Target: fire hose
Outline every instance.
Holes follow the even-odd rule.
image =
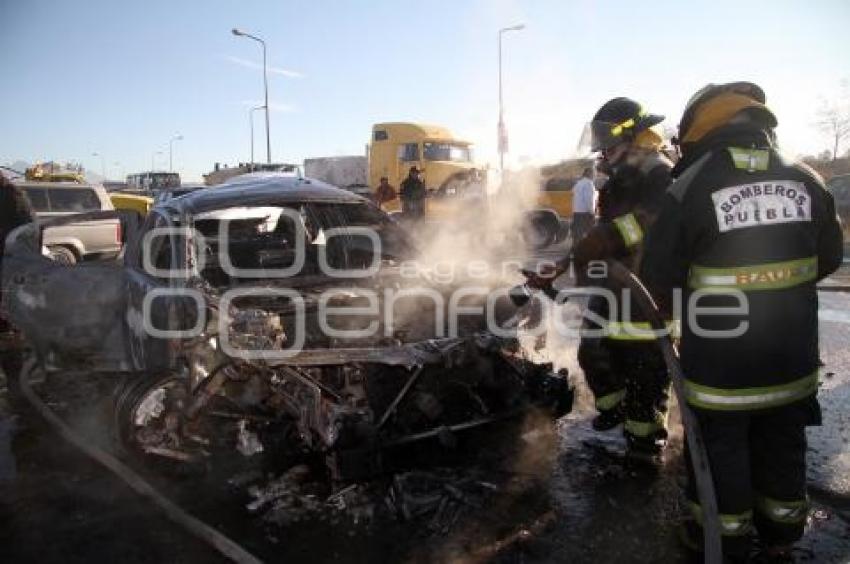
[[[697,419],[687,404],[684,378],[679,360],[678,351],[651,295],[636,275],[619,262],[607,260],[609,277],[617,284],[629,289],[638,307],[647,318],[651,327],[661,335],[657,340],[663,354],[680,409],[682,421],[695,478],[697,494],[703,514],[704,552],[704,563],[709,564],[720,564],[722,560],[721,530],[715,490],[706,448]]]
[[[239,564],[261,564],[261,561],[228,537],[202,521],[192,516],[161,494],[139,475],[116,458],[82,438],[35,394],[30,385],[30,375],[37,367],[36,359],[31,358],[23,366],[18,378],[21,393],[37,412],[66,440],[121,479],[135,492],[148,499],[165,513],[167,517],[196,537],[204,541],[228,559]]]
[[[697,419],[687,404],[684,378],[679,360],[679,354],[656,304],[648,291],[636,275],[618,261],[607,260],[608,278],[616,285],[630,290],[639,310],[644,314],[651,327],[659,336],[656,341],[660,346],[680,409],[683,428],[688,445],[688,450],[695,477],[696,489],[703,515],[702,523],[704,539],[703,555],[705,564],[718,564],[722,563],[721,530],[715,490],[706,448]],[[519,306],[527,302],[531,293],[527,285],[511,289],[511,297],[515,304]],[[540,288],[542,292],[558,304],[557,291],[549,283]],[[526,276],[534,274],[523,271]]]

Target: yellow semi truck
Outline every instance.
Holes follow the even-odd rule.
[[[474,162],[471,142],[457,137],[447,127],[411,122],[387,122],[373,124],[366,156],[343,156],[306,159],[304,165],[306,175],[359,193],[374,194],[383,176],[398,190],[413,166],[422,171],[428,194],[426,201],[426,218],[442,219],[467,213],[480,213],[486,206],[486,200],[493,195],[487,193],[487,168]],[[564,236],[566,224],[572,213],[572,185],[565,178],[560,182],[552,182],[551,173],[540,175],[539,191],[533,198],[535,203],[529,211],[525,237],[531,239],[534,246],[546,245]],[[382,208],[391,213],[400,211],[401,203],[398,198],[384,204]]]
[[[458,138],[448,129],[442,126],[403,122],[391,122],[374,124],[368,151],[368,185],[374,192],[382,176],[386,176],[392,185],[398,189],[413,165],[424,173],[424,180],[430,196],[426,201],[426,216],[445,217],[468,205],[476,206],[489,196],[487,192],[487,169],[474,162],[471,142]],[[539,191],[534,198],[534,204],[528,212],[523,234],[535,246],[546,246],[565,235],[566,225],[572,214],[572,183],[569,177],[559,178],[557,174],[568,172],[562,165],[541,169]],[[384,205],[390,212],[400,210],[400,201],[396,199]]]

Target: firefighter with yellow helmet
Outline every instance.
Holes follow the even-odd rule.
[[[666,424],[668,377],[662,354],[646,321],[621,296],[619,289],[610,284],[604,274],[594,275],[594,261],[618,260],[634,271],[639,267],[643,235],[655,218],[670,182],[672,164],[662,153],[662,136],[657,127],[665,117],[647,112],[639,103],[629,98],[619,97],[608,101],[597,111],[590,125],[592,150],[599,153],[597,168],[609,177],[599,192],[597,224],[579,241],[574,242],[571,256],[565,257],[554,271],[555,275],[567,270],[572,259],[575,268],[578,285],[607,288],[613,292],[607,296],[593,295],[588,302],[578,357],[588,385],[594,394],[598,415],[592,422],[593,428],[600,431],[610,430],[622,424],[627,443],[627,462],[658,464],[667,437]],[[542,280],[529,280],[531,285],[544,285]]]
[[[802,536],[807,513],[805,426],[820,424],[820,412],[816,396],[818,384],[818,303],[815,283],[839,268],[843,253],[841,231],[832,199],[817,174],[804,165],[789,162],[776,150],[774,130],[778,119],[765,105],[765,94],[756,84],[741,82],[703,87],[688,103],[678,128],[681,158],[672,172],[676,179],[666,195],[660,215],[647,236],[640,274],[665,309],[671,309],[673,289],[683,288],[681,359],[689,407],[695,412],[703,434],[717,494],[726,560],[748,562],[754,530],[766,548],[758,558],[771,562],[793,561],[792,544]],[[693,516],[684,529],[686,539],[698,539],[702,516],[691,469],[688,496]]]

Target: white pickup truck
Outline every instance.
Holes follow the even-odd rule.
[[[49,250],[51,258],[63,264],[73,264],[80,260],[97,257],[110,258],[117,256],[120,251],[122,242],[121,225],[119,219],[108,219],[53,227],[45,229],[43,244]],[[105,190],[99,185],[68,182],[34,182],[29,181],[16,184],[29,200],[38,218],[49,218],[87,212],[113,210],[113,206]]]

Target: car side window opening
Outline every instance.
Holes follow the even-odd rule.
[[[388,140],[388,134],[386,130],[376,130],[374,133],[374,141],[383,141]]]
[[[24,188],[24,192],[30,203],[33,209],[37,213],[48,212],[49,208],[46,190],[43,188],[31,188]]]

